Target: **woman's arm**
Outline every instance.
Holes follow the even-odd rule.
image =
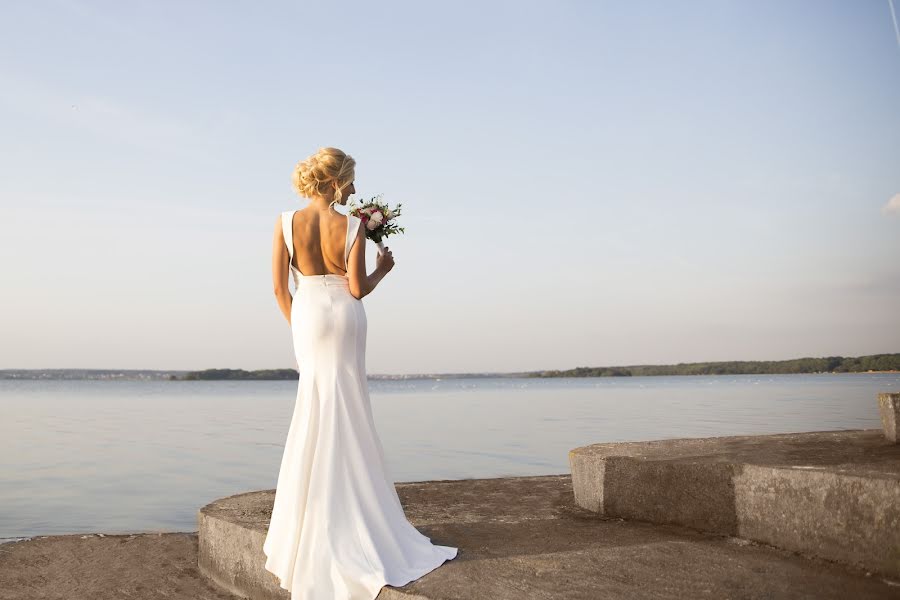
[[[365,262],[366,246],[365,224],[361,221],[348,258],[348,274],[351,294],[358,299],[362,298],[372,292],[379,283],[393,266],[393,259],[388,260],[382,259],[371,274],[367,275]]]
[[[279,308],[290,325],[292,298],[288,286],[289,264],[290,259],[288,250],[286,246],[282,229],[281,216],[280,213],[276,221],[273,239],[272,264],[273,288]]]

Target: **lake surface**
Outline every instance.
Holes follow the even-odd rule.
[[[1,380],[0,385],[0,538],[87,532],[107,533],[197,531],[197,510],[220,497],[274,487],[297,391],[297,381],[93,381]],[[900,374],[762,375],[583,378],[495,378],[369,381],[373,410],[392,479],[398,482],[569,473],[567,451],[578,446],[602,442],[785,432],[880,428],[876,393],[900,390]]]

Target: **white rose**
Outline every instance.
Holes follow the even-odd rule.
[[[366,224],[366,226],[369,230],[373,230],[379,226],[379,223],[373,220],[374,219],[369,219]]]
[[[384,215],[380,212],[379,211],[375,211],[371,216],[371,220],[373,220],[380,224],[383,220],[384,219]]]

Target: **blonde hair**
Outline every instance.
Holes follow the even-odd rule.
[[[301,197],[310,198],[317,196],[322,197],[335,181],[338,185],[333,197],[334,203],[339,203],[343,195],[343,189],[352,182],[355,176],[355,160],[349,155],[337,148],[331,147],[321,147],[316,153],[297,163],[292,174],[292,187]]]

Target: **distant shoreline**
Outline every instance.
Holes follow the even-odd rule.
[[[677,376],[815,374],[900,374],[900,353],[870,355],[858,357],[808,357],[778,361],[727,361],[696,363],[680,363],[673,365],[639,365],[604,367],[577,367],[572,369],[517,372],[406,374],[368,374],[368,379],[397,381],[426,379],[430,380],[476,378],[535,378],[592,377]],[[0,380],[135,380],[192,381],[217,380],[250,381],[297,380],[300,374],[294,369],[269,369],[249,371],[241,369],[209,369],[197,371],[154,370],[78,369],[0,369]]]

